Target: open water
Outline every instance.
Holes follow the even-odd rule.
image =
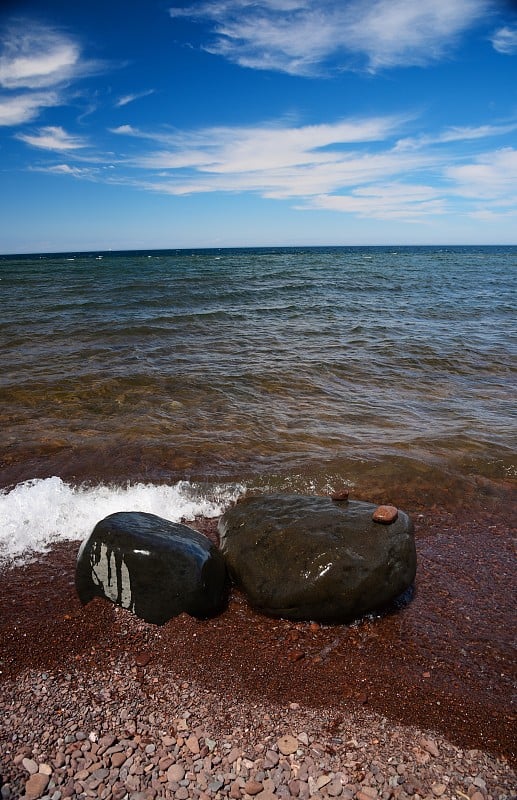
[[[82,538],[100,518],[115,510],[149,510],[172,519],[216,515],[246,488],[322,492],[346,484],[360,496],[433,504],[446,494],[450,503],[471,491],[493,495],[513,487],[516,471],[515,438],[516,273],[517,247],[324,247],[200,250],[0,256],[0,557],[17,557],[58,538]]]

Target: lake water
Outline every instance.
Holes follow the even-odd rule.
[[[515,486],[516,247],[324,247],[160,251],[16,256],[0,256],[0,554],[5,558],[60,538],[82,538],[99,518],[115,510],[150,510],[172,519],[217,514],[247,488],[323,493],[346,483],[356,495],[414,504],[459,501],[471,492],[500,497]]]

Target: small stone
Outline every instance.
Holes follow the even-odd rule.
[[[280,751],[283,755],[287,755],[294,754],[298,748],[298,740],[290,735],[285,735],[277,740],[277,745]]]
[[[331,500],[338,502],[348,502],[349,496],[349,491],[346,487],[336,491],[331,494]]]
[[[470,800],[485,800],[485,798],[483,794],[478,790],[479,791],[476,791],[470,796]]]
[[[175,792],[175,796],[176,800],[188,800],[189,796],[189,792],[187,788],[185,787],[181,787]]]
[[[437,746],[433,739],[426,738],[421,738],[419,743],[421,747],[435,758],[439,756],[439,751]]]
[[[250,780],[245,783],[243,788],[245,792],[249,795],[253,796],[258,794],[264,790],[263,784],[255,780]]]
[[[116,752],[111,755],[111,763],[112,767],[117,768],[121,767],[126,760],[126,756],[125,752]]]
[[[331,780],[331,776],[324,774],[323,774],[319,776],[318,777],[316,781],[316,786],[318,790],[329,784]]]
[[[342,794],[343,788],[341,781],[337,779],[333,779],[327,786],[327,792],[328,796],[333,797],[338,797]]]
[[[25,786],[25,797],[29,800],[36,800],[43,795],[49,782],[49,776],[42,773],[35,773],[30,776]]]
[[[38,772],[38,764],[32,759],[25,757],[22,761],[22,765],[27,772],[32,775]]]
[[[369,786],[365,786],[356,794],[357,800],[374,800],[378,797],[378,793],[376,789]]]
[[[233,747],[227,756],[227,760],[229,764],[233,764],[238,758],[242,756],[242,753],[240,749],[236,747]]]
[[[200,750],[198,738],[192,734],[186,741],[186,745],[192,754],[199,754]]]
[[[53,771],[51,766],[45,763],[41,763],[38,769],[39,773],[41,773],[48,776],[52,775],[52,771]]]
[[[178,783],[183,779],[185,775],[185,771],[184,767],[180,764],[173,764],[167,771],[167,778],[169,782],[174,782]]]
[[[238,782],[237,781],[233,781],[230,787],[229,797],[233,799],[231,800],[240,800],[241,796],[241,788]]]
[[[393,522],[397,519],[398,515],[398,510],[396,507],[389,505],[379,505],[373,513],[372,516],[373,521],[385,524],[389,524]]]
[[[432,793],[437,797],[441,797],[445,792],[447,788],[445,784],[441,783],[436,783],[432,784],[431,789]]]

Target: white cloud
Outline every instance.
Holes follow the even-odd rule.
[[[127,161],[125,165],[149,172],[149,177],[139,183],[143,188],[175,195],[215,192],[254,192],[264,197],[280,199],[305,198],[336,192],[363,184],[380,181],[429,166],[434,159],[420,153],[397,151],[389,143],[406,121],[395,117],[377,117],[368,119],[342,120],[332,124],[293,127],[268,125],[246,128],[215,128],[196,131],[147,134],[128,126],[115,129],[116,133],[135,136],[157,142],[161,147],[156,150],[151,149]]]
[[[2,42],[2,54],[0,58],[0,86],[9,89],[36,89],[58,85],[76,75],[80,68],[80,48],[75,42],[50,28],[38,25],[20,24],[9,28]]]
[[[5,28],[0,43],[0,87],[4,92],[0,99],[0,125],[18,125],[35,119],[44,108],[63,104],[65,100],[65,90],[71,81],[99,71],[103,65],[99,63],[82,59],[80,45],[68,36],[52,28],[24,20],[18,20]]]
[[[345,145],[360,144],[384,140],[398,130],[404,123],[403,117],[388,116],[353,120],[342,120],[335,123],[294,127],[278,125],[255,127],[211,128],[200,131],[148,134],[127,126],[121,126],[112,132],[152,139],[170,147],[138,157],[137,166],[158,169],[174,169],[190,167],[215,174],[242,173],[249,174],[293,167],[333,164],[342,160],[344,155],[342,149]]]
[[[76,167],[65,164],[58,164],[43,168],[37,168],[37,171],[41,171],[53,174],[64,175],[79,178],[88,178],[92,177],[92,173],[90,169]]]
[[[153,94],[155,90],[151,89],[151,90],[144,91],[137,93],[130,94],[120,97],[115,103],[115,107],[122,107],[127,105],[137,100]]]
[[[55,151],[64,151],[80,149],[86,146],[86,143],[78,137],[73,136],[67,133],[62,127],[56,126],[47,126],[39,130],[37,134],[17,134],[17,138],[34,147]]]
[[[465,214],[491,214],[493,218],[514,213],[517,200],[517,150],[505,148],[467,157],[462,141],[475,142],[514,131],[515,123],[457,127],[407,139],[397,138],[412,118],[387,116],[350,120],[318,125],[295,126],[267,124],[253,127],[211,128],[188,131],[175,130],[143,131],[126,124],[115,129],[113,133],[138,138],[147,143],[138,156],[118,160],[118,168],[126,173],[111,178],[144,190],[177,196],[219,192],[253,193],[262,197],[291,201],[294,208],[330,210],[365,218],[425,222],[456,209],[461,197]]]
[[[478,21],[491,7],[491,0],[388,0],[300,0],[296,2],[268,0],[213,0],[170,11],[172,17],[190,17],[197,20],[212,22],[213,38],[205,49],[246,67],[275,70],[306,76],[317,73],[332,58],[340,68],[352,68],[361,64],[371,71],[397,66],[424,65],[448,55],[458,37]]]
[[[505,205],[517,202],[517,149],[507,147],[478,155],[471,163],[448,167],[445,171],[446,176],[455,183],[454,191],[462,196],[480,201],[499,201]]]
[[[305,208],[315,208],[350,213],[362,218],[374,218],[388,220],[401,219],[407,222],[425,222],[430,215],[442,214],[446,213],[446,205],[440,192],[434,188],[429,186],[395,182],[384,184],[377,184],[352,190],[348,195],[329,195],[313,197]]]
[[[36,118],[42,109],[60,104],[56,92],[47,92],[45,93],[35,93],[23,94],[15,96],[0,97],[0,126],[14,126],[29,122]]]
[[[420,148],[424,146],[457,142],[462,142],[498,136],[503,136],[517,130],[517,122],[505,124],[489,124],[478,126],[454,126],[434,136],[426,134],[415,137],[410,137],[399,140],[397,144],[397,149],[411,149]]]
[[[496,31],[492,37],[492,44],[495,50],[502,54],[509,55],[517,53],[517,26],[509,27],[511,26],[505,26]]]

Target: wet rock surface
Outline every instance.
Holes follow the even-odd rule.
[[[183,612],[202,619],[222,611],[227,598],[228,581],[225,562],[220,552],[208,538],[201,533],[185,525],[171,522],[155,515],[141,512],[119,512],[111,515],[100,521],[79,550],[76,569],[76,587],[81,603],[86,604],[95,597],[103,597],[132,612],[148,622],[161,625]]]
[[[266,495],[244,498],[222,516],[218,526],[222,551],[225,555],[231,576],[255,608],[265,614],[296,620],[312,620],[329,623],[349,622],[367,613],[382,609],[412,585],[416,571],[416,555],[412,522],[405,513],[396,509],[382,516],[383,525],[375,524],[377,506],[360,501],[338,502],[328,497],[293,495]]]

